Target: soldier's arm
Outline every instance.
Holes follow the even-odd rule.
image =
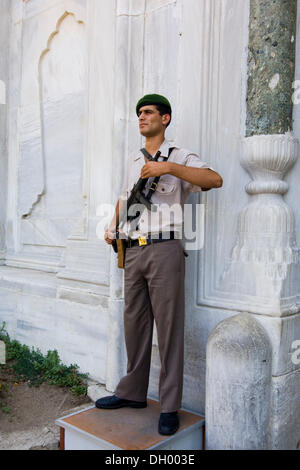
[[[192,184],[200,187],[204,190],[208,190],[212,188],[220,188],[223,183],[223,179],[218,173],[211,169],[205,168],[199,168],[188,166],[183,165],[167,161],[169,162],[149,162],[144,165],[141,172],[141,176],[144,178],[148,177],[160,176],[166,174],[170,174]]]
[[[200,187],[205,190],[222,187],[223,183],[223,179],[218,173],[211,169],[205,168],[198,168],[177,164],[172,162],[168,162],[170,167],[169,172],[170,174],[186,181],[192,184]]]
[[[118,224],[119,219],[120,207],[120,203],[122,203],[121,199],[119,199],[116,205],[115,212],[113,217],[108,227],[105,231],[104,236],[104,240],[105,240],[107,244],[111,245],[113,241],[116,237],[115,236],[116,232],[116,228]]]

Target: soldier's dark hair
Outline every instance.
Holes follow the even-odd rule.
[[[157,104],[155,105],[161,116],[163,116],[165,114],[169,114],[170,116],[170,120],[166,127],[168,127],[171,122],[172,114],[170,108],[166,106],[159,104]]]

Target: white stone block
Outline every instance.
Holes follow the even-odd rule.
[[[268,448],[268,427],[270,416],[271,377],[271,344],[264,328],[250,314],[240,314],[221,322],[212,332],[207,343],[206,401],[206,437],[207,449],[220,450],[262,450]]]
[[[293,355],[296,351],[293,347],[293,342],[300,340],[300,314],[298,314],[283,318],[272,318],[262,315],[255,315],[256,320],[263,325],[263,326],[268,332],[272,345],[272,376],[279,376],[293,372],[300,369],[299,363],[293,361]]]
[[[299,370],[277,377],[272,377],[272,389],[271,402],[272,406],[271,411],[271,418],[269,426],[270,440],[270,448],[273,450],[296,450],[300,448],[300,415],[299,411],[300,407],[300,370]]]
[[[0,364],[5,364],[6,362],[6,350],[4,341],[1,341],[0,339]]]

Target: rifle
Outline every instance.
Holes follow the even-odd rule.
[[[159,176],[152,183],[147,195],[145,195],[141,192],[145,189],[145,187],[149,178],[139,178],[139,179],[132,189],[129,197],[127,200],[127,204],[123,204],[116,225],[116,238],[117,239],[113,240],[112,246],[114,250],[118,255],[118,268],[124,268],[125,252],[125,240],[119,238],[119,233],[118,229],[122,227],[127,221],[133,221],[134,219],[138,219],[141,215],[138,210],[135,215],[129,215],[130,209],[133,205],[139,204],[143,204],[148,210],[156,210],[156,206],[153,206],[150,200],[153,192],[155,191]],[[142,149],[143,154],[151,161],[157,161],[161,154],[159,150],[153,158],[145,149]]]

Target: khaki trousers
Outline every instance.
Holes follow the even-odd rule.
[[[125,267],[125,299],[124,322],[125,337],[128,361],[127,368],[127,375],[121,379],[115,391],[116,397],[138,401],[146,400],[149,381],[153,327],[153,319],[156,324],[161,367],[159,386],[159,397],[161,412],[171,412],[180,409],[181,405],[183,380],[184,330],[184,292],[185,258],[180,240],[169,240],[141,247],[135,246],[126,250]]]

